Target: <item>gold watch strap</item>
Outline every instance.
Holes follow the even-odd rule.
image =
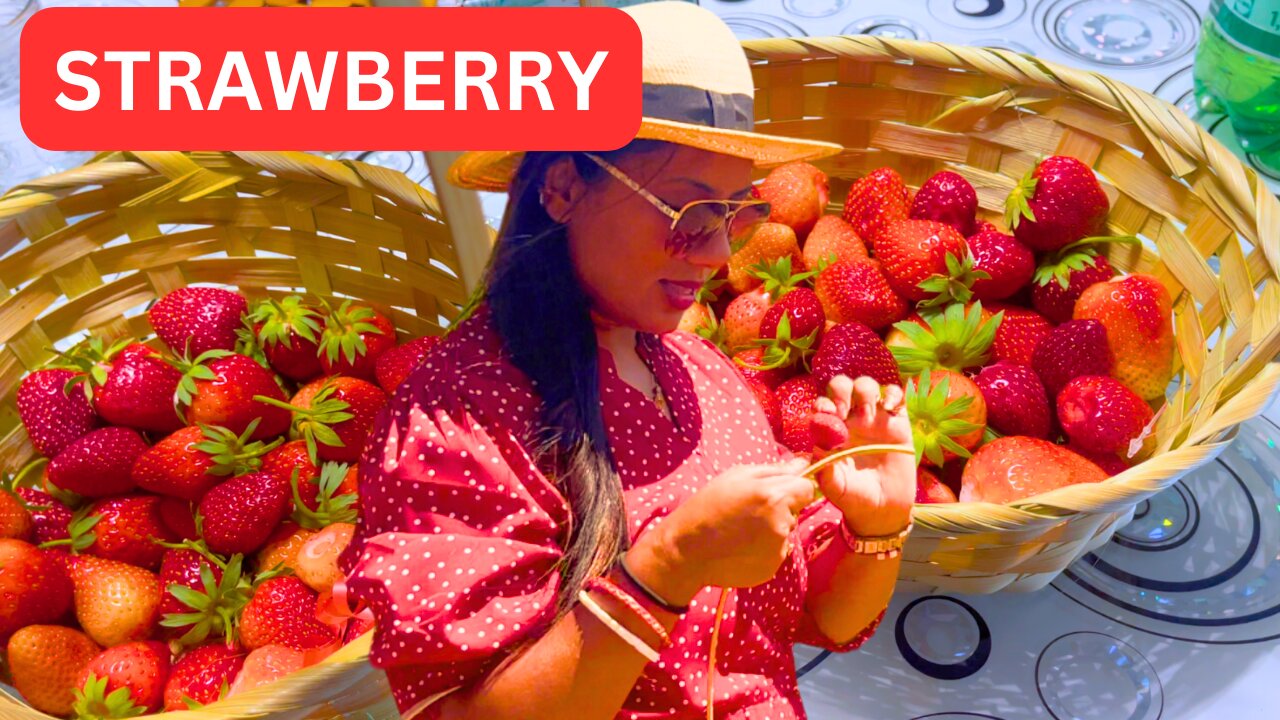
[[[893,558],[899,555],[913,527],[913,523],[909,523],[902,531],[890,535],[878,536],[857,536],[848,525],[847,521],[841,521],[841,533],[852,552],[859,554],[874,555],[879,559]]]

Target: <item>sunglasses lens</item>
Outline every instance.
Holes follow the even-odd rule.
[[[671,241],[674,249],[680,253],[686,253],[696,249],[716,236],[724,226],[725,218],[728,212],[728,206],[724,203],[707,202],[693,205],[686,208],[677,221],[672,233]]]
[[[731,240],[736,241],[748,238],[764,223],[768,221],[771,212],[769,203],[760,203],[741,207],[734,216],[730,224],[729,231]]]

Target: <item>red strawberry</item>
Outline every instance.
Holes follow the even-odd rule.
[[[34,488],[18,487],[15,491],[28,506],[34,528],[34,542],[43,543],[69,538],[68,528],[72,520],[73,513],[67,505],[45,492]]]
[[[1153,411],[1144,400],[1119,382],[1108,376],[1079,376],[1068,382],[1057,398],[1057,417],[1070,441],[1084,450],[1097,453],[1129,453],[1130,442],[1140,438],[1153,416]]]
[[[269,444],[248,441],[261,423],[256,419],[238,436],[225,428],[205,426],[191,426],[178,431],[163,439],[140,456],[132,467],[132,478],[138,486],[151,492],[196,502],[211,488],[229,476],[252,471],[261,467],[261,456],[273,449],[280,441]]]
[[[932,368],[941,368],[960,371],[978,367],[985,364],[996,333],[1003,320],[1003,315],[986,317],[981,303],[975,303],[967,309],[964,305],[953,303],[941,313],[933,312],[918,319],[912,318],[896,324],[886,341],[900,370],[907,375],[914,375]]]
[[[210,549],[217,553],[227,555],[235,553],[249,554],[261,547],[277,524],[289,513],[289,487],[269,473],[259,471],[231,479],[210,490],[199,503],[199,513],[203,520],[203,536]]]
[[[16,403],[20,418],[35,449],[45,457],[54,457],[73,442],[97,427],[101,422],[84,393],[69,390],[68,384],[77,375],[70,370],[56,368],[35,371],[22,379],[16,395]]]
[[[961,176],[951,171],[941,171],[928,178],[915,195],[910,208],[909,217],[913,219],[928,220],[949,224],[965,236],[972,234],[978,203],[976,193],[971,184]]]
[[[158,512],[165,527],[172,535],[183,541],[199,539],[200,535],[196,526],[194,516],[194,509],[192,503],[186,500],[172,497],[161,497],[158,507]]]
[[[920,467],[917,471],[917,480],[916,503],[944,503],[957,502],[956,496],[950,487],[940,481],[937,476],[924,467]]]
[[[238,329],[242,326],[242,317],[248,310],[246,298],[238,293],[221,288],[207,287],[183,287],[168,293],[153,305],[148,312],[148,320],[162,341],[176,354],[194,357],[213,349],[231,351],[236,347]]]
[[[806,268],[818,270],[826,264],[837,262],[849,262],[868,259],[868,253],[863,241],[849,223],[838,215],[824,215],[819,219],[805,239],[802,248],[802,258]]]
[[[317,310],[304,304],[301,297],[293,295],[280,300],[268,299],[255,304],[248,316],[248,322],[252,323],[255,338],[271,368],[281,375],[296,381],[303,382],[313,379],[323,372],[319,356],[319,339],[323,329],[324,319]]]
[[[812,375],[804,374],[792,378],[779,385],[775,392],[779,403],[782,431],[782,442],[795,453],[805,453],[813,451],[814,447],[810,421],[815,412],[814,403],[820,395],[823,387]]]
[[[843,374],[853,378],[865,375],[884,385],[901,383],[897,364],[888,348],[874,331],[859,322],[837,324],[827,331],[812,363],[814,377],[823,389],[835,376]]]
[[[0,538],[30,540],[34,533],[34,522],[31,514],[21,496],[0,485]]]
[[[821,302],[811,289],[799,287],[791,290],[781,297],[766,313],[761,321],[760,333],[762,340],[769,340],[764,357],[765,367],[789,367],[811,355],[815,346],[820,340],[826,321]]]
[[[1163,397],[1172,376],[1175,345],[1173,334],[1171,298],[1166,288],[1155,277],[1145,274],[1134,274],[1093,285],[1085,291],[1077,302],[1074,314],[1075,319],[1092,319],[1100,322],[1105,328],[1107,340],[1116,360],[1110,374],[1146,400]]]
[[[181,360],[174,363],[184,372],[174,398],[185,408],[186,424],[222,427],[237,435],[246,431],[253,422],[258,423],[249,438],[259,440],[280,436],[289,429],[291,417],[287,409],[264,403],[256,398],[267,397],[283,402],[285,394],[271,373],[249,357],[215,349],[191,361]]]
[[[282,445],[268,453],[263,459],[261,470],[273,476],[287,488],[294,473],[297,469],[297,481],[300,487],[314,486],[321,473],[321,467],[311,460],[306,440],[293,440]],[[303,494],[305,498],[309,494],[304,490]]]
[[[130,492],[135,486],[131,473],[133,464],[147,449],[146,443],[136,431],[122,427],[105,427],[93,431],[74,442],[50,462],[47,469],[47,480],[56,487],[89,497],[103,497]]]
[[[92,525],[92,538],[84,551],[92,555],[133,565],[151,570],[158,568],[165,549],[155,542],[172,542],[176,539],[162,522],[158,512],[159,497],[149,495],[132,495],[101,500],[88,507],[88,517],[98,519]],[[75,543],[74,535],[70,542]]]
[[[218,588],[223,576],[222,568],[192,548],[170,548],[165,551],[159,573],[159,579],[164,591],[159,612],[162,619],[163,631],[166,638],[175,639],[192,630],[198,622],[181,623],[169,616],[189,614],[193,609],[179,599],[178,595],[190,596],[180,590],[175,594],[174,585],[188,588],[198,593],[205,593],[205,597],[210,598],[209,605],[214,604],[212,599],[219,595]],[[213,588],[206,587],[201,574],[206,567],[210,574]],[[192,644],[201,642],[204,638],[197,638],[194,633],[187,641]],[[211,622],[206,634],[214,629]],[[211,588],[213,593],[207,593]]]
[[[182,420],[174,410],[173,397],[182,375],[163,360],[155,350],[142,343],[123,340],[104,350],[102,338],[93,337],[85,344],[64,357],[60,364],[79,371],[71,381],[82,385],[98,416],[107,423],[150,432],[167,433],[182,427]]]
[[[791,162],[773,169],[762,182],[753,187],[752,195],[770,203],[770,222],[781,223],[790,226],[798,237],[804,238],[810,232],[828,204],[829,190],[827,174],[807,162]]]
[[[985,444],[975,452],[964,466],[960,502],[990,502],[1002,504],[1034,496],[1072,484],[1099,482],[1107,477],[1106,473],[1096,465],[1066,448],[1041,439],[1021,436],[1007,436]]]
[[[735,249],[728,262],[728,282],[733,291],[740,294],[745,293],[761,285],[760,271],[786,258],[789,262],[789,268],[803,268],[803,261],[795,231],[786,225],[770,222],[762,225],[739,247]]]
[[[1114,453],[1094,453],[1074,445],[1068,444],[1067,449],[1078,454],[1094,463],[1099,467],[1109,476],[1114,476],[1128,469],[1129,465],[1122,459]]]
[[[920,285],[927,280],[937,278],[972,283],[971,267],[963,267],[968,255],[963,236],[949,225],[925,220],[901,220],[889,223],[873,241],[873,248],[890,286],[897,294],[910,301],[921,301],[935,296],[945,288],[927,289]],[[953,288],[946,288],[949,297],[964,302],[968,300],[963,291],[958,292]]]
[[[8,665],[14,687],[31,707],[41,712],[64,717],[71,714],[75,700],[74,690],[86,666],[99,653],[99,647],[83,633],[71,628],[40,624],[26,627],[18,631],[8,640],[7,651]],[[5,715],[17,717],[18,711],[8,709]]]
[[[425,336],[394,347],[384,353],[375,363],[375,373],[379,384],[388,395],[393,394],[398,387],[413,371],[439,342],[441,338],[434,336]]]
[[[908,199],[906,187],[900,175],[893,168],[882,167],[855,181],[849,190],[842,213],[843,219],[850,223],[858,235],[865,241],[874,243],[878,235],[888,224],[908,218]]]
[[[144,712],[158,712],[162,706],[164,688],[170,669],[170,652],[163,643],[151,641],[129,643],[104,650],[88,663],[81,680],[75,706],[76,715],[82,718],[99,718],[126,717]]]
[[[295,431],[306,440],[310,457],[315,464],[324,461],[347,462],[358,461],[377,414],[387,401],[387,396],[380,388],[366,381],[350,377],[335,376],[315,381],[301,388],[293,397],[290,404],[269,402],[293,410]]]
[[[983,369],[975,378],[975,382],[982,394],[987,406],[987,422],[990,427],[1003,434],[1048,438],[1052,428],[1050,407],[1044,387],[1036,373],[1030,367],[1006,362],[999,362]]]
[[[148,639],[155,631],[162,591],[158,578],[154,573],[129,564],[87,555],[69,557],[69,572],[72,582],[76,617],[80,625],[94,641],[106,648],[131,641]]]
[[[327,315],[319,344],[319,357],[323,371],[327,375],[343,374],[367,380],[373,380],[375,376],[375,365],[378,358],[396,344],[395,328],[386,316],[370,307],[352,304],[351,300],[345,300],[337,310],[331,310]]]
[[[810,433],[815,447],[824,451],[831,450],[844,446],[849,442],[850,436],[848,428],[844,421],[836,415],[826,412],[815,412],[810,418]]]
[[[1105,257],[1086,249],[1076,252],[1070,252],[1065,257],[1055,260],[1051,258],[1037,269],[1031,288],[1032,301],[1035,309],[1052,322],[1060,324],[1072,319],[1076,301],[1091,285],[1111,279],[1116,273]]]
[[[737,297],[729,304],[724,315],[723,324],[726,335],[726,343],[732,350],[749,346],[760,337],[760,324],[772,301],[770,295],[762,288],[756,288]]]
[[[164,710],[169,711],[190,709],[187,700],[204,706],[219,700],[234,681],[243,666],[247,653],[243,650],[229,647],[220,642],[194,648],[182,655],[172,667],[164,692]]]
[[[849,322],[859,322],[873,329],[878,330],[902,319],[908,312],[907,304],[891,287],[877,263],[869,260],[861,260],[852,262],[842,261],[830,265],[820,272],[815,283],[815,290],[829,319],[838,323]]]
[[[71,583],[61,563],[50,553],[44,552],[23,540],[0,538],[0,644],[20,628],[29,625],[54,622],[60,619],[71,606]]]
[[[259,571],[270,571],[279,566],[295,568],[297,554],[306,541],[316,534],[317,530],[306,528],[302,528],[292,521],[287,520],[278,526],[255,557]]]
[[[1005,361],[1025,365],[1031,365],[1033,353],[1041,340],[1052,332],[1054,326],[1037,312],[1010,305],[998,304],[990,304],[989,310],[1003,313],[1003,317],[991,346],[991,361]]]
[[[965,456],[981,442],[987,421],[987,408],[982,394],[973,381],[960,373],[943,369],[934,369],[908,381],[905,393],[905,406],[912,421],[917,460],[922,459],[941,468],[948,459]]]
[[[989,277],[975,280],[972,287],[973,297],[984,301],[1004,299],[1014,294],[1031,280],[1035,270],[1035,259],[1033,253],[1012,236],[996,231],[983,231],[970,236],[966,242],[973,259],[975,269],[986,273]]]
[[[293,506],[292,519],[303,528],[320,529],[335,523],[354,523],[358,517],[358,467],[337,463],[325,463],[317,479],[306,481],[291,479]]]
[[[332,629],[316,619],[316,593],[305,585],[298,577],[286,576],[268,580],[259,586],[241,615],[240,626],[240,637],[246,647],[252,649],[274,644],[305,651],[327,645],[336,639]]]
[[[780,402],[774,388],[759,380],[748,379],[747,384],[764,413],[774,436],[780,443],[783,438],[783,432]]]
[[[737,353],[732,357],[740,374],[749,382],[759,382],[771,389],[775,388],[781,383],[793,375],[793,367],[782,367],[767,369],[761,369],[765,362],[764,356],[765,352],[763,347],[754,347]]]
[[[1108,343],[1106,330],[1101,323],[1095,320],[1073,320],[1057,327],[1037,345],[1032,361],[1032,366],[1040,377],[1050,398],[1055,399],[1064,386],[1073,378],[1083,375],[1109,375],[1114,362],[1112,353]]]
[[[1066,156],[1052,156],[1037,164],[1012,191],[1006,203],[1006,222],[1020,241],[1034,250],[1044,252],[1057,250],[1086,237],[1102,235],[1109,209],[1109,201],[1091,168],[1075,158]]]

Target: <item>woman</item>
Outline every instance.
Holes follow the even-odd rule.
[[[883,536],[890,546],[906,538],[916,474],[911,456],[890,455],[841,460],[820,474],[821,502],[805,468],[773,440],[766,418],[730,361],[700,337],[674,331],[700,284],[727,261],[731,244],[767,218],[767,206],[749,198],[752,165],[830,156],[839,146],[751,133],[752,76],[738,41],[714,14],[689,3],[659,2],[630,8],[643,36],[646,117],[636,141],[617,151],[602,153],[471,153],[457,160],[449,179],[466,187],[508,190],[511,198],[480,300],[401,388],[376,426],[362,466],[363,525],[347,556],[349,591],[372,607],[378,624],[370,660],[385,669],[404,717],[510,719],[705,718],[711,679],[716,718],[805,718],[796,683],[792,645],[799,642],[843,652],[856,648],[874,631],[892,592],[899,560],[868,552],[856,540]],[[818,406],[847,419],[853,444],[910,441],[900,388],[839,376]],[[705,676],[720,588],[730,588],[716,652],[715,678]]]

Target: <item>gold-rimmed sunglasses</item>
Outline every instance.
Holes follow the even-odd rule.
[[[770,203],[757,199],[736,200],[720,199],[706,199],[690,201],[678,210],[654,195],[615,166],[597,155],[586,153],[588,157],[647,201],[671,220],[666,248],[682,258],[702,248],[722,231],[727,231],[731,246],[746,240],[762,224],[768,220],[770,213]]]

